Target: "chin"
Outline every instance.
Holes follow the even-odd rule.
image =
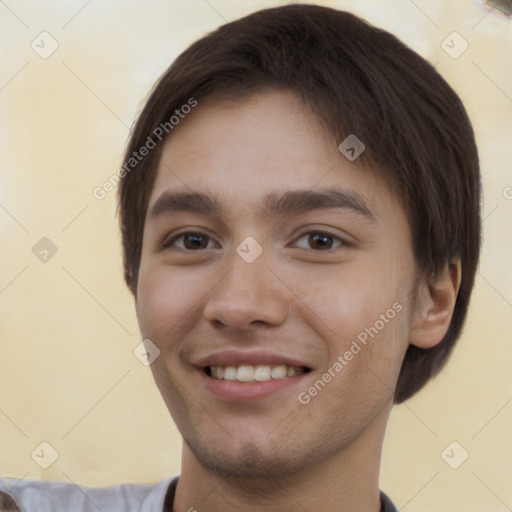
[[[247,478],[252,479],[289,476],[303,468],[305,464],[290,460],[290,451],[285,450],[281,453],[267,443],[265,447],[257,445],[250,441],[243,442],[237,446],[222,446],[218,443],[203,440],[199,441],[190,436],[184,440],[202,467],[216,474],[227,477]]]

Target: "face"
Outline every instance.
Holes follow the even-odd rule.
[[[339,455],[379,421],[383,431],[411,327],[413,278],[415,271],[410,230],[404,211],[386,186],[368,170],[339,153],[338,142],[326,135],[313,116],[288,92],[261,93],[243,101],[204,101],[180,124],[165,144],[146,218],[136,302],[142,336],[158,346],[161,354],[151,365],[154,378],[186,444],[205,468],[233,475],[283,475]]]

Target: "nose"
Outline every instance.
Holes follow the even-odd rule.
[[[235,252],[230,259],[230,269],[211,291],[205,305],[204,316],[210,323],[238,330],[249,330],[256,325],[275,326],[283,324],[288,318],[290,304],[293,298],[293,294],[268,266],[268,260],[264,257],[265,251],[255,261],[248,263]]]

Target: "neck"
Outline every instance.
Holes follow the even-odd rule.
[[[174,512],[232,512],[242,510],[250,512],[266,507],[274,512],[294,512],[298,510],[322,510],[322,512],[379,512],[381,507],[379,495],[379,474],[382,446],[386,425],[391,407],[385,407],[359,436],[348,445],[313,466],[305,466],[303,472],[268,478],[242,478],[237,476],[216,474],[203,467],[185,441],[183,445],[182,470],[177,487],[174,505]]]

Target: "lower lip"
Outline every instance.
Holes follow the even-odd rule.
[[[273,379],[266,381],[244,382],[223,380],[212,378],[205,374],[203,370],[199,370],[206,386],[209,391],[222,398],[235,401],[255,401],[266,397],[282,389],[288,388],[298,385],[308,374],[307,373],[281,379]]]

